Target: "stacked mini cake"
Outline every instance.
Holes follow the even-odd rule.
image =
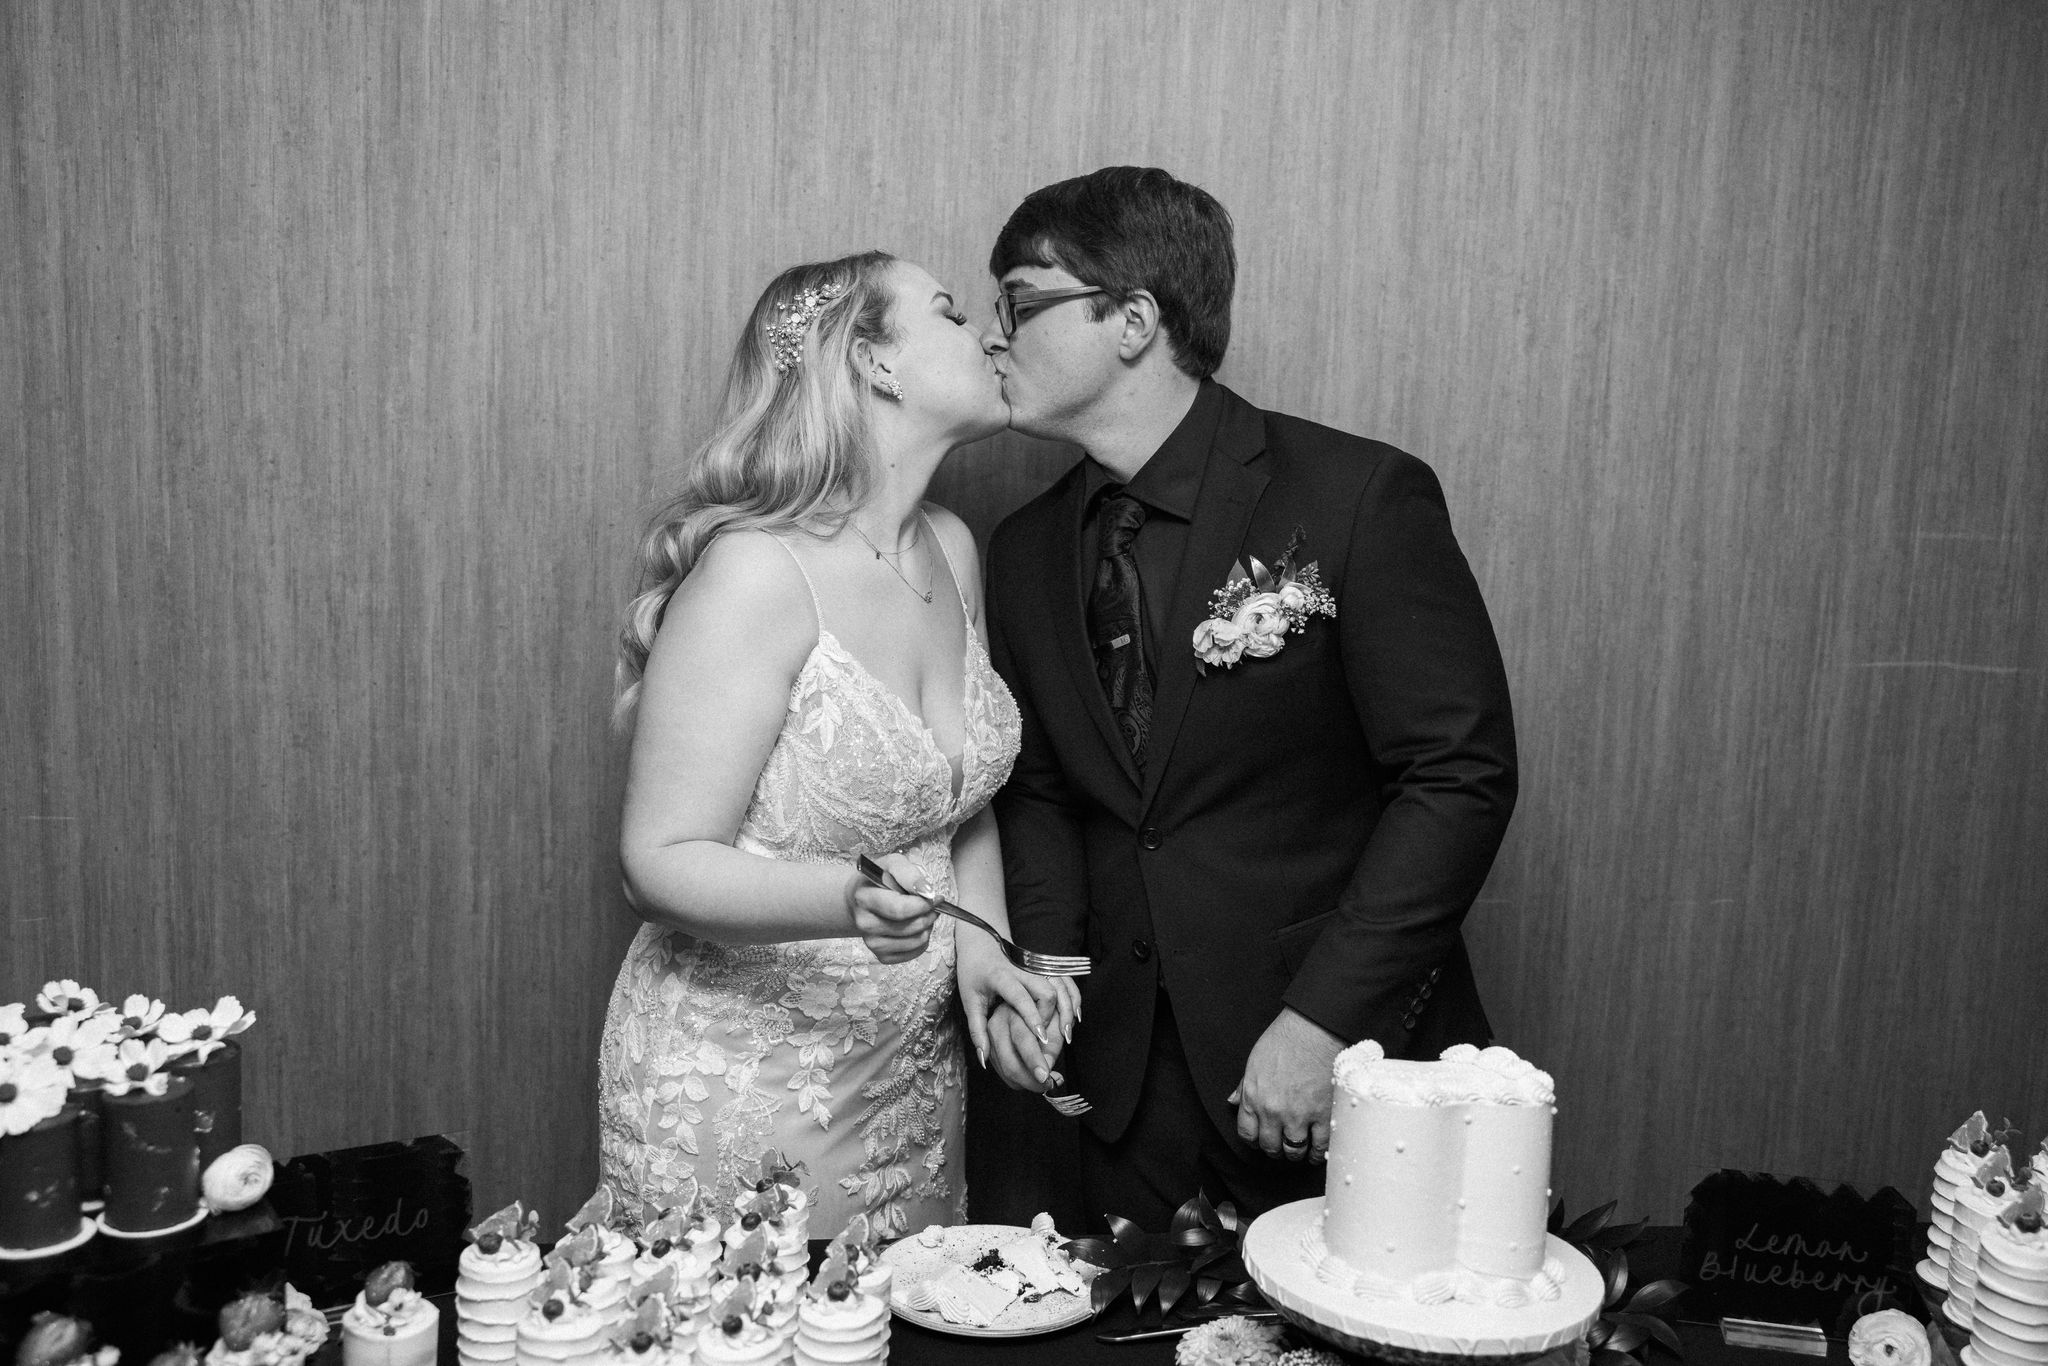
[[[475,1366],[513,1361],[516,1355],[517,1324],[526,1311],[529,1298],[542,1283],[542,1259],[534,1240],[539,1216],[516,1201],[467,1231],[471,1244],[461,1255],[456,1283],[457,1353],[459,1366]]]
[[[1962,1352],[1966,1366],[2041,1366],[2048,1361],[2048,1215],[2044,1215],[2043,1172],[2048,1169],[2037,1162],[2035,1182],[2017,1199],[2010,1202],[1985,1228],[1977,1246],[1970,1344]]]
[[[835,1242],[800,1305],[793,1343],[793,1366],[878,1366],[889,1358],[890,1318],[886,1296],[863,1288],[859,1274],[850,1266],[843,1249]]]

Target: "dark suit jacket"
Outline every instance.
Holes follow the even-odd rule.
[[[1158,988],[1169,994],[1196,1083],[1217,1127],[1235,1142],[1234,1107],[1226,1104],[1254,1044],[1285,1003],[1348,1041],[1375,1038],[1394,1056],[1434,1056],[1452,1042],[1486,1042],[1489,1033],[1459,929],[1503,837],[1516,794],[1513,727],[1503,665],[1477,585],[1452,533],[1439,483],[1426,465],[1397,449],[1250,405],[1227,389],[1172,602],[1163,604],[1169,648],[1156,665],[1154,712],[1142,781],[1122,743],[1096,677],[1083,609],[1092,566],[1078,551],[1083,481],[1080,465],[998,527],[989,552],[987,603],[995,662],[1023,712],[1022,754],[997,801],[1014,935],[1027,948],[1093,957],[1096,970],[1082,981],[1084,1017],[1064,1066],[1070,1085],[1095,1106],[1084,1122],[1106,1142],[1121,1134],[1137,1101]],[[1277,561],[1297,526],[1336,603],[1336,619],[1316,617],[1276,655],[1198,674],[1191,635],[1236,561]]]

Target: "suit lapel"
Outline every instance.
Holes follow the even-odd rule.
[[[1103,744],[1134,789],[1140,785],[1138,771],[1124,742],[1098,680],[1087,632],[1085,605],[1095,566],[1080,545],[1086,484],[1077,467],[1047,526],[1047,538],[1039,559],[1047,570],[1040,576],[1053,635],[1066,662],[1078,695]]]
[[[1171,758],[1198,677],[1191,642],[1195,626],[1209,615],[1209,600],[1240,556],[1242,543],[1269,476],[1247,467],[1265,448],[1264,422],[1260,411],[1226,390],[1228,401],[1209,454],[1166,622],[1164,657],[1158,662],[1152,727],[1147,742],[1141,810],[1150,808]]]

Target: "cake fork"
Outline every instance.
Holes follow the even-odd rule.
[[[979,917],[942,898],[926,896],[936,910],[981,929],[995,939],[1000,950],[1013,965],[1042,976],[1080,976],[1089,974],[1091,966],[1089,958],[1046,954],[1020,948]],[[857,858],[857,867],[862,876],[874,885],[890,891],[903,890],[892,885],[883,869],[871,859],[864,855]]]

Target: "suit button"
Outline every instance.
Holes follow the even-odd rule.
[[[1148,851],[1160,849],[1163,840],[1156,827],[1147,827],[1141,832],[1140,839],[1141,846]]]
[[[1142,963],[1150,959],[1152,952],[1152,947],[1148,941],[1142,938],[1132,940],[1131,953],[1134,960]]]
[[[1411,1015],[1403,1018],[1402,1023],[1403,1028],[1411,1032],[1415,1029],[1417,1022],[1415,1017]]]
[[[1433,989],[1431,985],[1427,983],[1420,988],[1418,995],[1418,1001],[1425,1001],[1431,996]]]

